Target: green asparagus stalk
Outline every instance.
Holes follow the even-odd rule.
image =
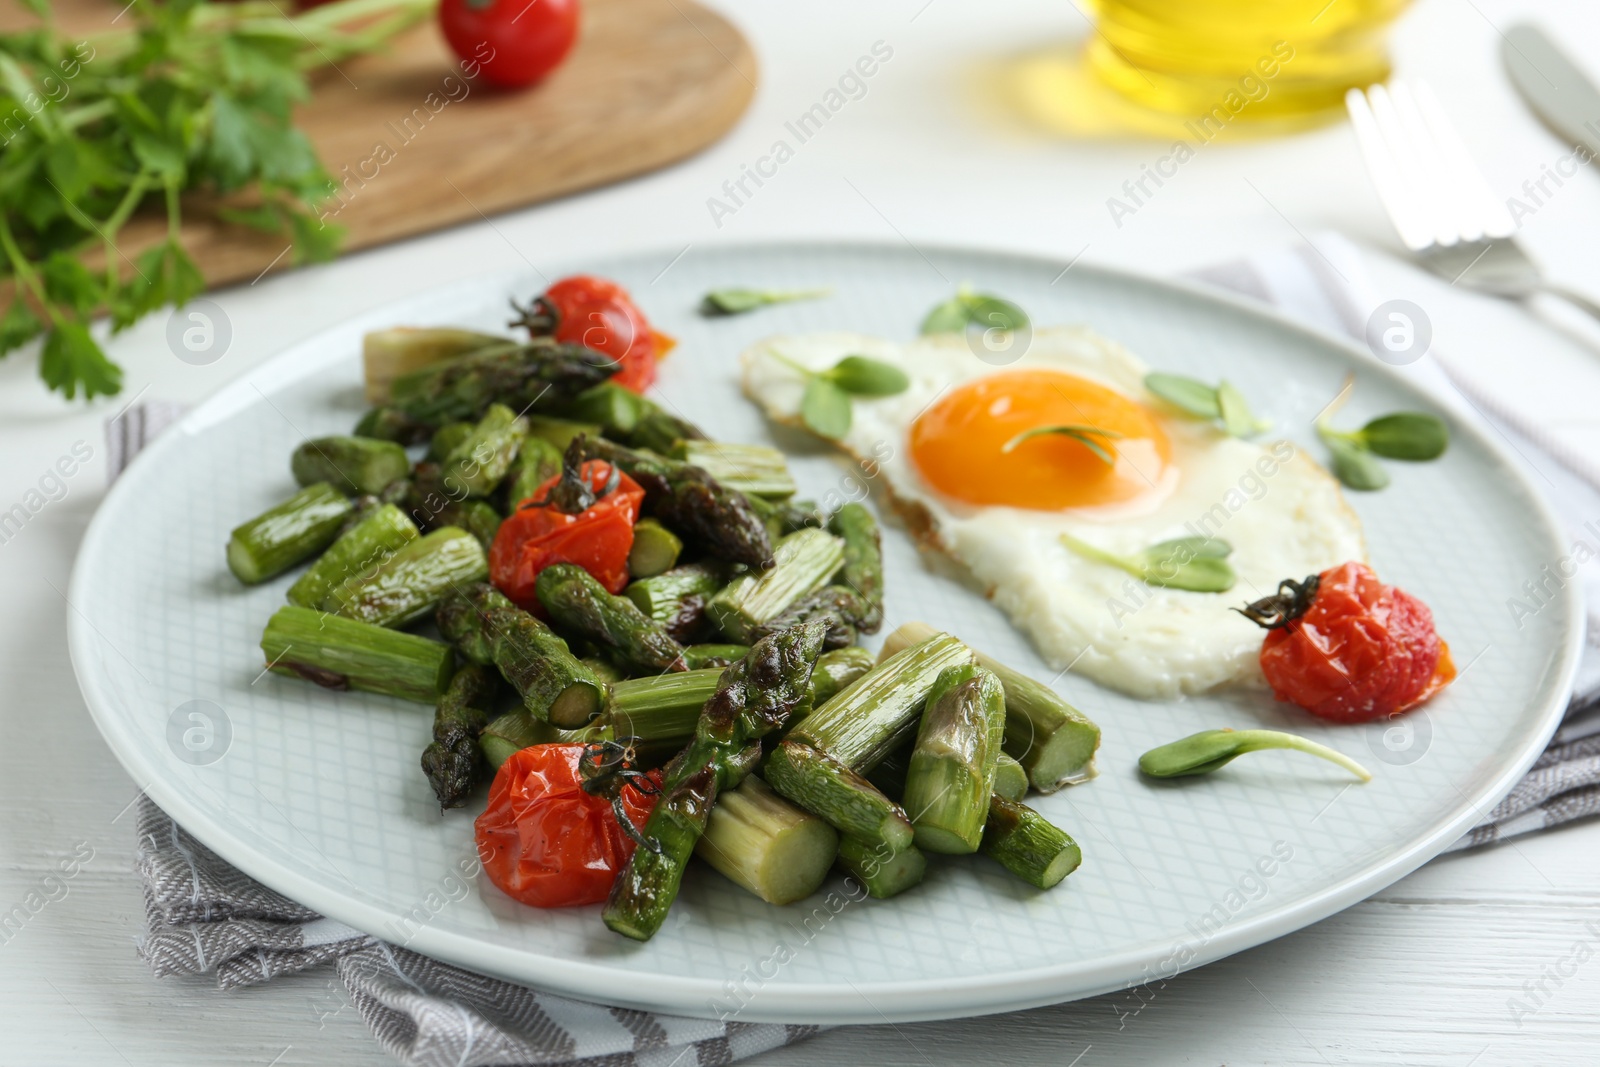
[[[658,410],[654,404],[641,395],[612,382],[605,382],[582,393],[561,411],[562,416],[571,420],[596,425],[605,437],[626,442],[637,428],[641,420],[651,411]]]
[[[994,674],[978,666],[964,665],[944,670],[929,693],[909,765],[902,803],[911,818],[917,846],[926,851],[945,854],[968,854],[978,850],[993,788],[997,758],[1001,750],[1005,724],[1004,693]]]
[[[703,833],[719,793],[736,788],[760,756],[760,737],[781,727],[806,694],[813,665],[820,651],[826,627],[811,623],[762,640],[741,662],[725,670],[714,697],[707,701],[692,742],[667,766],[660,796],[643,832],[651,847],[638,847],[614,885],[602,916],[610,929],[637,940],[647,940],[660,928],[677,893],[687,861]]]
[[[580,393],[611,376],[616,366],[595,358],[592,351],[577,345],[535,343],[515,346],[491,346],[397,377],[391,385],[389,403],[415,420],[430,425],[478,418],[494,403],[502,403],[515,411],[540,412],[559,409]]]
[[[1046,793],[1091,779],[1095,774],[1094,757],[1100,743],[1100,728],[1046,685],[1016,671],[978,651],[975,655],[978,663],[998,676],[1006,693],[1007,717],[1005,751],[1022,764],[1034,788]],[[884,657],[924,639],[935,631],[923,622],[904,623],[886,638],[880,655]]]
[[[508,478],[504,501],[505,509],[508,514],[516,509],[520,503],[534,496],[539,486],[562,473],[562,453],[556,446],[543,438],[530,435],[523,442]]]
[[[464,529],[446,526],[410,542],[385,557],[367,573],[355,574],[329,592],[321,607],[345,617],[388,627],[403,627],[433,612],[442,598],[456,588],[487,578],[487,560],[481,543]]]
[[[398,484],[402,491],[396,493],[400,502],[420,528],[430,531],[454,525],[468,531],[487,548],[492,542],[502,520],[501,514],[485,500],[467,496],[459,478],[447,482],[441,465],[428,461],[417,463],[410,479]]]
[[[881,899],[892,897],[920,883],[926,871],[927,861],[923,852],[912,844],[899,849],[891,849],[883,845],[873,845],[853,838],[845,837],[839,841],[837,857],[840,865],[860,882],[872,898]]]
[[[333,544],[288,590],[287,599],[292,604],[309,608],[320,607],[332,591],[353,576],[371,572],[392,554],[419,537],[417,528],[398,506],[385,504],[370,509]]]
[[[574,439],[581,438],[594,438],[598,436],[601,428],[595,424],[541,415],[528,418],[530,437],[541,439],[564,454]]]
[[[573,655],[565,642],[535,617],[515,607],[504,595],[486,583],[472,583],[443,599],[436,617],[440,632],[474,662],[494,665],[519,694],[526,709],[536,718],[567,730],[583,727],[601,712],[605,697],[605,684]]]
[[[759,778],[751,774],[734,790],[720,795],[694,852],[719,872],[769,904],[785,905],[809,896],[819,888],[833,862],[839,845],[839,835],[829,824],[780,798]]]
[[[705,434],[691,423],[656,408],[646,412],[626,441],[630,447],[649,450],[663,456],[671,456],[684,441],[705,439]]]
[[[775,564],[767,570],[742,574],[729,583],[707,602],[707,613],[729,640],[748,643],[756,639],[756,632],[797,600],[817,590],[839,568],[844,556],[843,541],[823,531],[808,528],[789,535],[778,542],[774,554]]]
[[[673,568],[658,575],[633,581],[624,590],[624,594],[647,616],[661,623],[669,623],[678,616],[684,599],[691,596],[709,597],[726,583],[726,568],[710,563],[696,563]]]
[[[797,487],[787,465],[786,457],[780,450],[765,446],[746,444],[733,444],[702,440],[683,441],[673,453],[673,457],[703,469],[725,487],[751,495],[772,498],[785,498],[793,495]]]
[[[261,640],[261,648],[271,672],[299,677],[329,688],[363,690],[428,704],[436,703],[444,693],[454,670],[454,656],[449,646],[440,642],[292,605],[281,608],[271,617]]]
[[[397,327],[368,333],[363,337],[363,365],[368,404],[385,404],[389,401],[392,384],[397,378],[472,352],[493,349],[507,351],[516,347],[516,343],[506,338],[450,327],[419,328],[415,327]]]
[[[353,507],[349,499],[330,484],[318,483],[305,488],[285,502],[237,527],[232,531],[227,548],[227,561],[230,569],[239,580],[247,584],[260,583],[326,549],[338,536]]]
[[[574,564],[561,563],[546,567],[537,578],[534,588],[539,601],[559,626],[607,648],[634,671],[645,672],[683,670],[682,648],[670,635],[664,626],[640,612],[631,600],[610,594],[584,569]]]
[[[1019,762],[1002,751],[997,761],[994,785],[994,794],[1013,803],[1019,803],[1026,797],[1030,784],[1025,770]]]
[[[473,423],[465,421],[447,423],[440,427],[431,435],[428,457],[432,462],[443,462],[460,443],[472,434],[474,427]]]
[[[433,726],[433,740],[422,753],[421,766],[433,789],[442,810],[461,806],[473,789],[486,778],[488,766],[479,744],[480,735],[489,722],[489,712],[500,686],[496,673],[491,668],[469,663],[457,671],[437,706]]]
[[[892,851],[900,851],[912,842],[912,828],[903,810],[861,776],[907,739],[937,678],[946,668],[972,662],[970,650],[950,636],[941,633],[876,665],[794,727],[766,760],[764,777],[781,795],[829,821],[837,829],[870,845],[885,845]]]
[[[756,631],[757,636],[770,628],[781,628],[814,618],[831,617],[836,621],[830,629],[828,648],[839,648],[852,646],[859,632],[874,633],[881,627],[883,615],[882,600],[883,572],[879,529],[870,512],[861,505],[852,503],[844,505],[830,520],[827,528],[843,542],[844,552],[838,580],[798,599]]]
[[[658,576],[675,566],[683,547],[681,540],[654,519],[646,518],[636,524],[633,531],[634,537],[628,560],[629,574],[639,579]]]
[[[394,442],[355,436],[331,436],[305,441],[294,451],[291,462],[292,473],[298,484],[305,486],[326,481],[350,494],[377,494],[393,481],[405,477],[410,471],[410,462],[402,446]]]
[[[478,739],[479,747],[490,766],[497,770],[509,757],[524,748],[539,744],[560,743],[582,743],[597,738],[591,728],[576,730],[563,730],[533,717],[525,707],[518,707],[495,718],[483,730]]]
[[[752,509],[750,497],[720,485],[713,477],[699,467],[628,449],[596,437],[585,441],[585,457],[603,459],[619,467],[645,489],[647,509],[681,536],[705,549],[711,557],[757,569],[767,568],[772,563],[772,544],[765,523]]]
[[[811,708],[819,707],[870,670],[875,665],[875,659],[869,651],[857,645],[828,651],[820,655],[813,675]]]
[[[483,416],[451,449],[441,464],[441,482],[453,495],[462,493],[477,497],[487,497],[508,473],[528,432],[527,422],[505,405],[491,404]]]
[[[1079,867],[1082,852],[1072,838],[1049,822],[1030,807],[995,796],[991,798],[989,813],[980,851],[1024,881],[1040,889],[1052,888]]]
[[[399,410],[388,407],[375,407],[366,412],[351,432],[355,436],[392,442],[402,445],[418,444],[429,439],[429,427],[416,422]]]
[[[613,729],[617,737],[657,738],[686,740],[693,735],[705,702],[716,692],[722,669],[706,668],[613,682],[604,722]]]
[[[683,659],[691,671],[706,668],[724,668],[743,658],[750,651],[748,646],[736,644],[697,644],[686,646],[683,651]]]

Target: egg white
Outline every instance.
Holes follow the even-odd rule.
[[[922,478],[909,454],[909,431],[918,416],[953,386],[993,374],[1022,369],[1052,369],[1094,380],[1158,411],[1161,403],[1142,386],[1148,368],[1126,349],[1083,328],[1041,328],[1018,361],[998,368],[977,358],[960,335],[931,336],[904,344],[845,332],[771,337],[742,353],[743,389],[774,420],[798,426],[804,378],[782,360],[821,371],[854,353],[900,367],[912,384],[891,397],[854,399],[852,427],[837,444],[880,477],[898,514],[921,543],[962,563],[972,580],[1025,632],[1054,670],[1070,670],[1138,698],[1165,699],[1231,684],[1260,684],[1261,629],[1230,609],[1274,591],[1282,578],[1300,578],[1366,555],[1359,521],[1344,500],[1336,480],[1288,440],[1263,444],[1232,438],[1209,423],[1177,416],[1163,421],[1173,448],[1169,476],[1129,505],[1060,511],[969,505],[942,495]],[[1204,594],[1147,585],[1114,566],[1083,558],[1060,543],[1062,532],[1123,556],[1172,537],[1213,535],[1229,542],[1238,582],[1227,594]]]

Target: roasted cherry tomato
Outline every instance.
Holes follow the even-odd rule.
[[[576,40],[579,26],[579,0],[440,0],[439,19],[442,34],[468,70],[475,65],[483,79],[493,85],[506,88],[524,87],[542,79],[563,62]]]
[[[605,355],[619,366],[611,381],[641,394],[656,380],[656,362],[676,344],[671,338],[655,332],[625,290],[614,282],[593,276],[579,275],[558,280],[525,311],[522,322],[533,334],[551,336],[559,342],[582,345]]]
[[[1292,702],[1320,717],[1340,722],[1360,722],[1394,715],[1417,706],[1452,681],[1456,673],[1446,645],[1435,631],[1432,613],[1420,600],[1393,586],[1382,583],[1366,565],[1350,561],[1303,582],[1282,582],[1279,593],[1250,605],[1243,613],[1268,629],[1259,661],[1277,699]]]
[[[559,475],[545,482],[501,524],[489,551],[490,579],[506,596],[526,610],[537,608],[535,582],[541,570],[556,563],[568,562],[581,566],[612,593],[619,593],[628,582],[627,562],[645,491],[626,474],[619,474],[617,486],[580,513],[568,514],[544,503],[560,479]],[[589,460],[578,470],[595,493],[603,492],[611,476],[611,466],[602,460]]]
[[[542,744],[517,751],[500,768],[491,787],[488,806],[475,822],[476,842],[486,875],[499,889],[520,902],[539,907],[558,907],[593,903],[605,900],[617,875],[633,854],[635,845],[620,826],[609,801],[583,790],[580,765],[586,746],[579,744]],[[657,798],[626,783],[619,793],[624,812],[636,826],[644,826]],[[645,775],[657,789],[662,775],[658,770]]]

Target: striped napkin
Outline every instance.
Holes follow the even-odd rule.
[[[148,931],[139,949],[157,976],[213,974],[224,989],[256,983],[332,962],[347,997],[330,1014],[350,1006],[365,1020],[380,1045],[409,1067],[556,1065],[693,1067],[698,1064],[724,1064],[813,1036],[824,1027],[708,1021],[661,1015],[575,1001],[439,963],[321,916],[246,877],[196,841],[146,797],[140,799],[137,870],[146,896]],[[1548,828],[1600,811],[1600,647],[1590,644],[1567,717],[1549,748],[1521,783],[1452,849],[1469,848]],[[1311,325],[1360,337],[1375,306],[1360,250],[1341,237],[1329,236],[1304,245],[1195,272],[1195,279],[1278,307]],[[1521,416],[1435,354],[1408,368],[1416,380],[1462,417],[1484,419],[1522,455],[1549,458],[1536,482],[1555,485],[1551,500],[1578,540],[1583,518],[1600,515],[1600,475]],[[109,477],[114,478],[151,439],[183,413],[177,405],[149,401],[126,411],[107,425]],[[1600,575],[1586,574],[1591,619],[1600,607]]]

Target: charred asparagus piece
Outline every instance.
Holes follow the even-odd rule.
[[[860,882],[872,898],[881,899],[892,897],[920,883],[926,870],[927,861],[923,852],[913,844],[897,850],[846,837],[840,840],[837,857],[840,865]]]
[[[617,366],[606,357],[581,346],[545,343],[489,347],[395,378],[390,389],[390,405],[420,423],[434,425],[480,417],[492,403],[501,403],[516,411],[542,412],[559,409],[575,396],[611,376]]]
[[[939,677],[928,696],[910,761],[902,802],[912,821],[917,846],[927,851],[949,854],[967,854],[977,851],[988,812],[1005,726],[1004,692],[996,675],[978,666],[966,665],[947,669]]]
[[[629,574],[640,579],[657,576],[671,569],[676,563],[683,547],[681,540],[654,519],[646,518],[636,524],[633,531],[634,538],[628,558]]]
[[[469,496],[458,478],[446,479],[440,464],[425,461],[417,464],[410,479],[398,484],[402,491],[394,493],[420,528],[431,531],[448,526],[457,526],[468,531],[487,548],[492,542],[502,520],[501,514],[483,499]]]
[[[843,543],[843,558],[837,581],[797,600],[756,631],[760,633],[771,627],[779,628],[812,618],[832,617],[835,621],[830,629],[829,648],[842,648],[853,644],[858,633],[875,633],[882,625],[883,570],[879,529],[870,512],[860,504],[851,503],[843,506],[829,521],[828,528]]]
[[[384,504],[370,509],[333,544],[288,590],[287,599],[292,604],[309,608],[320,607],[332,591],[354,576],[367,574],[375,570],[391,555],[419,537],[417,528],[396,505]]]
[[[950,636],[939,634],[880,663],[795,726],[767,759],[763,777],[783,796],[829,821],[835,828],[870,845],[886,845],[892,853],[912,844],[912,828],[903,810],[861,776],[908,737],[938,676],[948,667],[971,663],[971,651]]]
[[[469,663],[457,670],[436,708],[432,741],[421,754],[421,765],[443,810],[461,806],[476,785],[487,777],[488,766],[479,744],[479,737],[489,722],[489,711],[501,683],[492,668]]]
[[[704,548],[713,557],[759,569],[771,565],[772,545],[765,523],[752,509],[747,496],[722,486],[706,472],[692,465],[634,451],[599,438],[585,439],[586,458],[604,459],[618,466],[645,489],[647,509],[676,532]]]
[[[1020,803],[1026,797],[1029,787],[1027,773],[1019,762],[1002,751],[997,761],[993,794],[1015,803]]]
[[[645,615],[628,599],[610,594],[586,571],[574,564],[560,563],[541,570],[534,588],[540,602],[560,626],[608,649],[631,668],[641,672],[656,672],[685,669],[681,647],[670,635],[664,626]]]
[[[1094,777],[1094,757],[1100,742],[1100,728],[1049,687],[979,652],[975,653],[978,664],[997,674],[1005,691],[1007,714],[1005,751],[1022,764],[1034,788],[1046,793]],[[913,622],[901,625],[886,638],[880,656],[888,656],[937,632],[925,623]]]
[[[353,513],[353,505],[345,495],[327,482],[308,486],[288,500],[232,530],[227,548],[227,561],[230,569],[239,580],[248,584],[258,584],[326,549],[337,537],[346,520]]]
[[[994,795],[991,802],[980,851],[1026,882],[1040,889],[1051,889],[1081,864],[1081,851],[1072,838],[1029,807]]]
[[[773,567],[762,571],[742,574],[729,583],[707,602],[707,613],[729,640],[749,643],[757,639],[757,632],[796,601],[817,590],[840,566],[844,557],[844,546],[841,540],[821,530],[806,529],[784,537],[775,547]]]
[[[271,617],[261,640],[261,648],[271,672],[303,678],[329,688],[363,690],[428,704],[436,703],[445,691],[453,672],[454,656],[449,646],[440,642],[292,605],[281,608]]]
[[[474,423],[462,421],[448,423],[440,427],[431,435],[428,457],[433,462],[441,462],[448,458],[455,447],[472,434]]]
[[[461,491],[471,496],[487,497],[508,473],[528,432],[527,422],[505,406],[497,403],[490,405],[482,418],[454,444],[441,464],[441,475],[444,486],[453,489],[458,485]]]
[[[331,436],[306,441],[296,448],[291,460],[291,471],[298,484],[307,486],[324,481],[351,494],[377,494],[392,482],[410,473],[410,463],[402,446],[394,442],[355,436]]]
[[[562,473],[562,453],[556,446],[543,438],[529,435],[523,442],[508,478],[504,503],[507,514],[513,511],[524,501],[534,496],[539,486]]]
[[[480,749],[489,765],[495,770],[517,751],[533,745],[555,743],[585,743],[597,737],[592,726],[576,730],[565,730],[533,717],[525,707],[518,707],[495,718],[484,728],[478,739]]]
[[[703,469],[725,487],[750,495],[780,499],[792,496],[797,488],[784,455],[780,450],[761,445],[737,444],[699,440],[682,442],[672,453],[674,457]]]
[[[409,543],[385,557],[367,573],[353,575],[330,592],[321,606],[345,617],[384,626],[402,627],[432,613],[442,598],[460,586],[482,581],[487,575],[487,560],[481,543],[465,530],[447,525]]]
[[[761,779],[751,774],[737,788],[720,796],[694,852],[723,875],[770,904],[783,905],[805,898],[819,888],[835,858],[840,840],[835,830],[825,822],[776,795]]]
[[[807,692],[812,667],[820,651],[825,627],[812,623],[762,640],[741,662],[726,670],[715,694],[706,704],[692,742],[667,766],[660,797],[643,832],[651,847],[639,847],[614,885],[602,916],[610,929],[637,940],[648,940],[661,926],[678,890],[686,863],[704,831],[719,793],[736,788],[750,768],[752,749],[759,759],[761,736],[780,727]]]
[[[392,383],[396,378],[471,352],[494,348],[509,350],[517,345],[509,339],[451,327],[422,328],[412,327],[398,327],[367,333],[363,339],[363,360],[367,402],[374,404],[387,404]]]
[[[601,712],[605,696],[604,683],[572,654],[565,642],[535,617],[515,607],[505,596],[486,583],[474,583],[443,599],[436,617],[440,632],[474,662],[495,665],[522,698],[523,705],[533,717],[566,729],[582,728]]]
[[[827,651],[820,656],[813,672],[811,708],[820,707],[871,669],[875,661],[871,653],[858,645],[845,648]]]
[[[353,436],[372,438],[404,445],[418,444],[430,439],[430,428],[417,422],[396,409],[388,407],[375,407],[366,412],[352,431]]]
[[[726,568],[711,563],[696,563],[673,568],[658,575],[633,581],[624,590],[624,595],[649,617],[666,625],[678,616],[684,599],[691,596],[709,597],[725,584]]]

